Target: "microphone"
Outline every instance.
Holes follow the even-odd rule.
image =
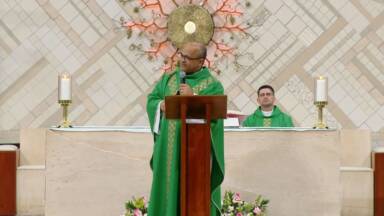
[[[185,78],[186,74],[184,71],[180,71],[180,84],[185,84],[186,82],[186,76]],[[176,95],[180,95],[180,90],[178,90],[176,94]]]
[[[186,82],[186,73],[183,71],[181,71],[180,74],[180,83],[185,84]]]

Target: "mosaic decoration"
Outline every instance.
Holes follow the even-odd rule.
[[[140,0],[134,1],[120,0],[123,4],[133,3],[128,6],[136,5],[133,11],[138,14],[138,19],[127,19],[120,17],[121,26],[127,30],[127,37],[130,38],[135,30],[150,40],[150,46],[148,49],[142,48],[140,51],[146,55],[149,60],[163,60],[164,64],[161,70],[166,72],[173,70],[177,63],[177,49],[181,47],[184,42],[191,41],[197,41],[207,44],[208,48],[208,55],[206,61],[207,66],[219,74],[220,70],[216,66],[218,61],[226,58],[238,65],[239,64],[237,52],[233,42],[235,35],[246,38],[253,37],[246,30],[250,28],[251,24],[244,20],[244,14],[247,8],[251,8],[251,3],[248,1],[242,4],[236,0],[215,0],[209,1],[205,0],[201,1],[185,0],[181,1],[173,0]],[[144,47],[136,44],[135,47]]]

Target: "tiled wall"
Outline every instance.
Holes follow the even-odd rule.
[[[0,140],[17,140],[17,129],[28,127],[46,127],[58,124],[61,118],[61,110],[57,102],[57,74],[66,71],[72,73],[74,96],[70,116],[74,125],[144,125],[148,122],[145,112],[146,95],[151,91],[154,83],[162,74],[155,69],[160,67],[161,62],[151,61],[139,54],[134,44],[148,43],[145,37],[135,34],[128,40],[124,31],[116,30],[119,17],[134,17],[133,9],[133,0],[124,5],[116,0],[0,0]],[[366,128],[373,131],[376,145],[384,143],[384,0],[251,0],[251,5],[247,10],[246,19],[257,21],[263,15],[263,24],[249,28],[249,33],[258,38],[256,42],[250,38],[246,39],[235,38],[236,49],[243,57],[243,64],[237,72],[234,65],[221,65],[222,73],[218,77],[224,85],[230,101],[229,108],[249,114],[256,108],[256,90],[261,84],[270,83],[276,88],[279,106],[292,115],[296,126],[312,126],[315,121],[316,110],[313,104],[313,76],[324,75],[329,78],[329,103],[326,114],[327,122],[331,127],[356,128]]]

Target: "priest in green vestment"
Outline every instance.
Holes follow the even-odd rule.
[[[249,116],[243,121],[242,126],[247,127],[293,127],[292,118],[287,114],[283,112],[275,105],[274,106],[275,100],[274,90],[272,86],[268,85],[263,85],[257,90],[258,96],[257,101],[260,105],[254,113]]]
[[[164,100],[166,96],[179,94],[182,95],[224,95],[223,85],[211,74],[207,68],[203,66],[206,56],[206,47],[202,44],[195,42],[189,42],[184,45],[178,53],[180,66],[174,71],[163,75],[147,98],[147,111],[151,128],[154,138],[154,145],[152,157],[150,163],[153,173],[152,185],[148,210],[148,216],[176,216],[180,215],[179,193],[180,171],[180,120],[166,119],[164,113],[166,109]],[[210,186],[211,190],[211,216],[220,215],[221,203],[221,193],[220,186],[224,178],[224,149],[223,145],[224,139],[223,120],[212,120],[211,125],[211,182]]]

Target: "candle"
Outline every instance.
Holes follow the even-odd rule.
[[[318,102],[323,102],[327,101],[327,90],[328,86],[327,82],[327,78],[321,76],[317,78],[316,77],[315,84],[315,101]]]
[[[67,74],[61,74],[63,75],[59,75],[59,89],[58,87],[59,93],[59,100],[71,100],[71,79],[69,75]]]

